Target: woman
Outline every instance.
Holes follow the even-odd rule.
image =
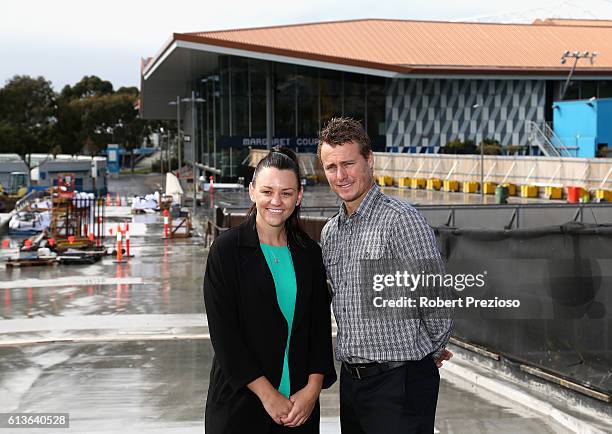
[[[299,210],[303,192],[297,158],[291,150],[281,148],[272,151],[257,164],[249,190],[253,205],[246,221],[238,227],[230,229],[220,235],[210,248],[204,282],[204,296],[211,340],[215,353],[212,366],[206,408],[205,430],[207,434],[319,433],[319,398],[320,389],[329,387],[336,379],[332,356],[330,302],[320,247],[299,228]]]

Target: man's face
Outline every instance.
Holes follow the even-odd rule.
[[[351,207],[354,211],[372,185],[373,179],[373,156],[371,152],[366,159],[359,151],[359,144],[352,141],[334,147],[325,142],[321,145],[320,155],[325,174],[332,190],[348,205],[356,205]]]

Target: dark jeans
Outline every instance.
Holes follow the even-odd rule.
[[[343,366],[340,378],[340,414],[342,434],[429,434],[433,433],[440,378],[438,369],[430,355],[419,361],[412,361],[402,366],[365,379],[355,379]]]

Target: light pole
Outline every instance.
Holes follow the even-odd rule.
[[[178,150],[177,148],[178,158],[178,170],[182,166],[181,149],[182,145],[181,141],[180,126],[180,107],[181,97],[177,96],[175,101],[170,101],[167,105],[176,106],[177,110],[177,144]],[[169,166],[171,172],[171,156],[170,159]]]
[[[202,98],[196,97],[195,91],[192,91],[190,98],[184,98],[180,99],[180,102],[191,102],[192,126],[192,133],[191,137],[192,151],[192,166],[193,188],[193,213],[195,214],[197,207],[197,178],[196,173],[197,169],[196,162],[197,164],[196,157],[196,103],[202,103],[207,101]]]
[[[164,142],[164,128],[160,127],[159,131],[161,132],[160,137],[160,164],[161,184],[161,188],[164,189],[164,146],[163,148]]]
[[[210,102],[208,82],[208,78],[203,78],[205,79],[201,79],[201,83],[203,83],[205,87],[205,98],[207,102],[206,105],[206,147],[207,151],[206,166],[210,166],[211,155],[210,154],[210,142],[209,113],[210,111],[209,106],[210,106],[209,102]]]
[[[569,86],[572,77],[574,73],[577,66],[578,61],[582,58],[587,58],[590,60],[590,64],[593,65],[594,59],[598,54],[597,50],[593,52],[586,51],[582,52],[578,51],[571,52],[567,49],[563,54],[560,62],[562,65],[566,63],[568,58],[573,58],[574,60],[566,81],[561,93],[560,100],[563,100]]]
[[[480,144],[480,152],[481,156],[480,161],[480,189],[481,201],[485,202],[484,201],[484,144],[482,141]],[[480,108],[480,104],[473,104],[472,109],[476,110]],[[478,138],[478,128],[476,128],[476,133],[475,137],[477,141]]]
[[[213,121],[212,119],[213,127],[213,168],[217,170],[217,160],[216,137],[216,97],[219,95],[216,90],[215,82],[219,82],[219,75],[211,75],[201,80],[202,83],[212,82],[212,94],[213,116]],[[210,156],[209,158],[208,165],[210,165]],[[207,89],[207,95],[208,93],[208,86]]]

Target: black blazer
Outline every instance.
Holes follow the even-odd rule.
[[[273,278],[260,247],[254,216],[244,223],[221,234],[210,247],[204,281],[204,297],[211,339],[215,354],[212,366],[206,408],[205,430],[207,434],[252,433],[267,433],[273,421],[266,412],[257,396],[248,389],[245,385],[263,375],[276,387],[280,382],[288,330],[287,323],[278,305]],[[323,388],[329,387],[336,379],[332,350],[330,300],[321,250],[317,243],[305,236],[305,246],[289,244],[295,271],[297,284],[296,304],[289,348],[289,363],[291,395],[307,385],[309,373],[324,373]],[[308,420],[302,427],[291,429],[295,433],[319,432],[319,403]]]

